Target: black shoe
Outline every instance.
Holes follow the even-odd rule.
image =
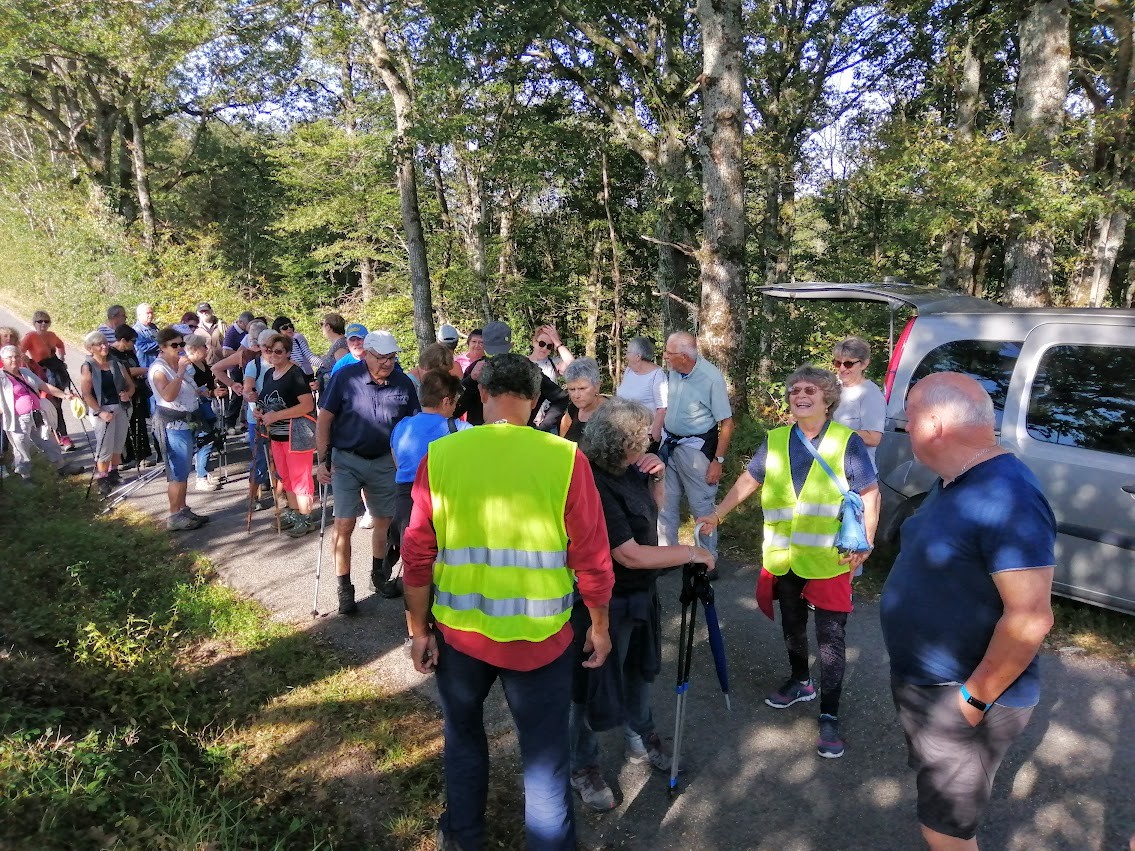
[[[357,606],[355,600],[354,589],[354,585],[339,585],[338,590],[338,613],[342,615],[352,615],[357,613]]]
[[[395,599],[403,596],[403,586],[402,579],[399,577],[387,581],[381,585],[380,592],[381,596],[387,599]]]
[[[372,568],[370,577],[373,588],[380,593],[384,586],[390,578],[390,572],[381,568]]]
[[[135,468],[135,461],[132,459],[128,460],[123,460],[120,464],[119,470],[129,470]]]
[[[98,479],[98,490],[100,497],[104,498],[108,497],[114,488],[108,476],[102,478]]]
[[[713,582],[717,581],[720,577],[720,573],[718,568],[715,568],[706,572],[706,577],[708,581]]]
[[[117,469],[110,471],[107,477],[111,484],[116,487],[121,484],[122,479]]]

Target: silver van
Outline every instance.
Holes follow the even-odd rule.
[[[906,431],[905,398],[914,383],[933,372],[954,371],[970,375],[983,385],[995,403],[999,443],[1022,459],[1039,479],[1059,523],[1054,593],[1135,615],[1135,310],[1032,308],[1009,308],[944,290],[888,282],[855,284],[799,283],[760,288],[764,294],[781,298],[879,302],[888,306],[892,320],[891,349],[886,376],[887,419],[877,458],[883,505],[879,534],[885,542],[894,539],[903,521],[918,507],[937,476],[913,457]],[[900,331],[895,317],[914,311]]]

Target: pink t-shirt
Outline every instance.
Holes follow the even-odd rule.
[[[38,395],[32,392],[22,381],[9,378],[13,389],[14,401],[14,408],[16,416],[21,416],[32,412],[40,408]]]

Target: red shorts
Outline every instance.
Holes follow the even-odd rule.
[[[285,491],[299,495],[314,496],[314,487],[312,475],[313,467],[313,451],[294,452],[290,451],[288,441],[270,440],[273,463]]]

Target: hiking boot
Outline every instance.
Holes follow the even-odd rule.
[[[194,490],[201,492],[212,492],[220,489],[220,482],[211,481],[206,477],[197,476]]]
[[[401,577],[388,580],[382,584],[379,590],[380,595],[387,599],[395,599],[403,596],[403,586]]]
[[[657,733],[652,732],[641,737],[636,741],[627,741],[625,749],[625,758],[630,762],[636,764],[644,764],[649,762],[653,768],[662,772],[670,772],[672,764],[672,756],[665,751],[662,741]]]
[[[768,706],[779,709],[787,708],[798,702],[812,701],[816,696],[816,692],[811,680],[802,682],[790,678],[779,690],[767,696],[765,702]]]
[[[318,523],[310,516],[295,512],[293,519],[292,527],[286,531],[287,535],[293,538],[299,538],[318,529]]]
[[[280,526],[281,530],[286,531],[293,527],[301,516],[297,511],[288,506],[280,511]]]
[[[354,586],[350,584],[344,585],[340,584],[338,588],[338,613],[342,615],[352,615],[357,613],[357,605],[355,601]]]
[[[204,524],[205,519],[198,516],[194,515],[187,510],[183,510],[169,517],[167,521],[167,529],[171,531],[184,531],[196,529]]]
[[[102,477],[97,480],[98,484],[98,492],[100,497],[104,498],[108,497],[114,488],[113,485],[108,477]]]
[[[839,732],[839,727],[837,718],[829,714],[821,714],[819,718],[819,734],[817,738],[816,745],[818,755],[825,758],[838,758],[844,756],[845,746]]]
[[[605,812],[614,808],[616,803],[613,793],[603,778],[598,765],[590,765],[571,773],[571,786],[580,796],[584,804],[596,811]]]
[[[69,462],[60,466],[57,471],[59,476],[62,477],[78,475],[85,471],[86,468],[76,462]]]
[[[390,578],[390,571],[383,566],[375,567],[372,566],[370,579],[373,587],[376,592],[380,592],[384,585]]]

